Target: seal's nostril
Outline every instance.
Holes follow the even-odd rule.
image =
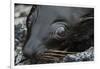
[[[23,51],[24,56],[28,57],[32,57],[33,56],[33,52],[31,48],[24,48]]]

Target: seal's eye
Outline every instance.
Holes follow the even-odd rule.
[[[65,39],[67,34],[68,34],[68,30],[69,32],[68,27],[68,26],[66,22],[55,22],[54,24],[53,22],[51,29],[52,29],[51,32],[51,38],[59,40]]]
[[[65,35],[65,31],[66,32],[64,27],[58,27],[56,30],[56,34],[62,37]]]

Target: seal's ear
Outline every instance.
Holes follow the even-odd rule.
[[[81,28],[85,30],[86,31],[87,31],[91,29],[91,30],[94,29],[94,17],[86,17],[81,19],[79,25],[78,23],[79,28]]]
[[[94,21],[94,8],[91,8],[88,14],[88,13],[80,18],[80,23],[82,24],[82,23],[89,23],[87,21]],[[93,23],[95,23],[93,22]],[[92,22],[91,22],[92,23]]]
[[[77,25],[80,26],[82,29],[83,27],[85,31],[85,29],[94,29],[94,17],[86,17],[81,19],[79,24]],[[86,30],[86,31],[87,31],[88,30]]]
[[[83,18],[80,18],[80,23],[83,24],[81,23],[86,23],[86,21],[91,21],[92,20],[93,22],[94,18],[95,17],[87,17]]]

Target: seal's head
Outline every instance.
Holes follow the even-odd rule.
[[[31,56],[36,55],[42,53],[47,50],[50,49],[59,49],[61,50],[67,48],[70,50],[70,47],[74,52],[74,48],[76,51],[82,51],[90,45],[91,45],[91,39],[94,40],[90,37],[94,37],[92,36],[93,34],[93,21],[86,22],[82,22],[85,20],[82,21],[82,18],[86,16],[87,17],[91,16],[91,12],[93,15],[93,8],[88,8],[72,7],[64,7],[52,6],[48,6],[40,5],[35,8],[35,10],[33,10],[33,7],[27,19],[28,36],[27,42],[24,47],[23,50],[24,55],[28,56],[29,57],[33,57]],[[79,50],[79,47],[81,47],[81,50]],[[79,24],[82,23],[84,24]]]

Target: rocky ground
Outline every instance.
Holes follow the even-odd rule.
[[[31,64],[31,59],[23,60],[26,59],[23,55],[22,50],[22,48],[24,44],[27,32],[26,24],[26,20],[27,16],[29,13],[32,6],[33,5],[15,5],[15,9],[14,14],[15,12],[14,17],[15,21],[14,25],[15,24],[14,28],[15,26],[15,40],[14,38],[15,42],[15,52],[14,50],[15,54],[14,52],[15,60],[15,65],[27,65]],[[79,53],[72,54],[68,54],[62,59],[63,60],[59,62],[68,62],[83,61],[93,61],[94,59],[94,53],[93,55],[94,50],[93,52],[94,48],[92,47],[87,50],[83,52]]]
[[[27,16],[29,13],[32,6],[33,5],[15,5],[15,9],[14,14],[15,12],[14,17],[15,24],[14,22],[15,26],[15,55],[14,53],[15,57],[15,65],[18,65],[25,64],[25,62],[28,64],[29,64],[29,60],[28,63],[26,60],[24,63],[18,63],[22,60],[26,58],[23,56],[22,50],[23,44],[24,46],[25,38],[27,33],[26,30],[27,32],[26,24],[26,20]]]

